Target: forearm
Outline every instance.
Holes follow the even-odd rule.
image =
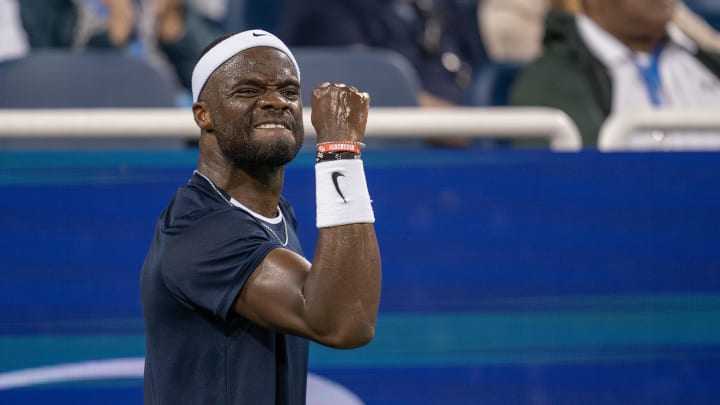
[[[357,347],[366,344],[373,338],[379,303],[381,280],[381,265],[379,249],[373,224],[352,224],[320,229],[312,267],[304,284],[305,312],[306,319],[311,328],[322,338],[321,342],[329,346],[347,348]]]
[[[345,100],[355,98],[359,105],[349,103],[349,108],[357,114],[360,122],[350,118],[347,122],[357,122],[349,128],[322,130],[318,145],[318,162],[315,167],[318,240],[312,266],[303,287],[306,299],[306,316],[313,322],[309,325],[323,335],[329,335],[329,345],[338,347],[356,347],[370,341],[373,336],[380,291],[380,272],[379,251],[373,225],[375,219],[360,153],[364,145],[360,142],[366,110],[367,102],[356,90],[340,87],[329,89],[328,96],[340,98],[339,105]],[[312,106],[320,108],[321,103],[316,103]],[[338,141],[328,140],[334,138],[343,140]],[[316,119],[316,127],[321,127]],[[336,121],[329,125],[337,125]]]

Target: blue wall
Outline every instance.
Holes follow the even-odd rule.
[[[365,155],[367,176],[374,203],[384,271],[382,304],[375,342],[357,351],[338,351],[312,346],[311,370],[342,384],[369,404],[715,404],[720,367],[720,153],[631,154],[560,154],[541,151],[484,151],[472,150],[369,150]],[[86,360],[144,356],[144,339],[138,288],[139,272],[157,217],[176,188],[187,181],[196,161],[196,151],[0,152],[0,372]],[[0,403],[141,404],[142,393],[140,379],[50,385],[0,391]],[[312,156],[305,152],[288,168],[285,193],[297,211],[305,250],[311,255],[315,237]]]

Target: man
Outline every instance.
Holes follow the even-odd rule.
[[[575,14],[582,11],[582,0],[482,0],[478,8],[478,24],[489,58],[496,62],[528,62],[538,57],[541,53],[542,38],[545,29],[544,22],[545,15],[552,6]],[[672,23],[676,25],[687,35],[697,42],[702,47],[716,52],[720,51],[720,34],[700,15],[696,14],[681,1],[677,1],[675,8]],[[521,30],[516,28],[522,26]]]
[[[611,113],[662,108],[707,109],[720,107],[720,55],[704,50],[669,22],[675,11],[678,0],[584,0],[583,13],[575,17],[556,10],[548,16],[543,55],[526,69],[517,80],[511,95],[511,103],[515,105],[536,105],[558,108],[568,113],[578,126],[586,147],[595,147],[602,124]]]
[[[406,57],[416,70],[423,89],[417,98],[420,106],[441,107],[466,104],[468,99],[468,90],[474,69],[486,61],[480,37],[476,27],[466,23],[474,21],[463,14],[466,10],[455,1],[441,0],[422,1],[412,0],[307,0],[300,2],[290,2],[286,5],[284,18],[280,21],[279,30],[291,46],[363,46],[384,48],[396,51]]]
[[[349,86],[325,83],[313,91],[312,122],[318,135],[318,162],[316,169],[318,239],[312,265],[302,257],[293,209],[281,195],[285,165],[297,155],[304,138],[299,69],[291,52],[278,38],[266,32],[254,29],[219,40],[199,59],[193,73],[193,115],[201,131],[198,167],[187,185],[180,188],[160,218],[141,276],[141,289],[147,337],[147,353],[145,369],[145,404],[304,404],[307,369],[308,339],[334,348],[356,348],[372,340],[379,301],[381,271],[379,252],[373,225],[374,219],[360,155],[370,97]]]
[[[475,69],[486,61],[485,52],[473,17],[468,18],[468,8],[453,0],[305,0],[296,2],[285,2],[283,18],[279,20],[279,30],[291,46],[314,46],[365,47],[389,49],[405,57],[417,73],[421,88],[417,96],[417,104],[422,107],[449,107],[468,104],[470,87]],[[442,137],[433,137],[426,140],[430,146],[455,148],[468,146],[471,142],[467,137],[448,134]]]

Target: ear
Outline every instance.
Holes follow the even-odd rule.
[[[192,107],[195,123],[204,131],[207,132],[212,131],[213,126],[212,121],[211,115],[208,104],[204,101],[200,101],[193,104]]]

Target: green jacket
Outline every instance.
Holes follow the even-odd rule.
[[[543,55],[526,67],[514,83],[510,96],[510,104],[521,106],[543,106],[557,108],[567,113],[574,121],[580,130],[584,147],[596,147],[602,124],[611,112],[612,92],[611,80],[607,69],[590,51],[583,42],[578,31],[574,17],[558,10],[553,10],[548,15],[546,22],[546,30],[543,46]],[[700,50],[696,56],[704,65],[720,78],[720,55]]]

